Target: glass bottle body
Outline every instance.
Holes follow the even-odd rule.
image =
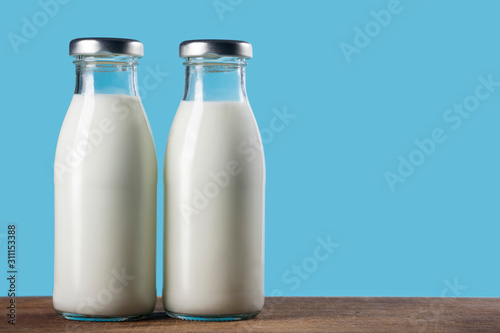
[[[163,300],[166,311],[172,317],[194,320],[235,320],[251,318],[260,312],[264,303],[263,285],[264,269],[264,205],[265,171],[262,144],[255,119],[247,99],[245,88],[245,58],[213,57],[186,58],[186,78],[184,94],[172,125],[167,145],[164,170],[165,192],[164,279]]]
[[[75,61],[76,69],[76,81],[75,92],[62,126],[57,145],[54,167],[55,205],[55,240],[54,305],[57,313],[67,319],[102,321],[119,321],[143,318],[153,312],[156,301],[155,267],[156,233],[156,196],[157,170],[155,149],[148,121],[137,90],[137,58],[130,56],[77,56]]]

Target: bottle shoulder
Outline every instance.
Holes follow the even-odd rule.
[[[150,129],[139,97],[120,95],[95,95],[91,96],[75,95],[68,110],[59,135],[54,162],[66,170],[70,170],[72,175],[82,172],[86,175],[107,175],[111,180],[121,175],[115,170],[121,169],[125,178],[127,172],[136,173],[146,169],[148,173],[156,174],[156,156],[154,144]],[[110,177],[107,173],[116,175]]]
[[[186,170],[194,167],[198,170],[210,169],[216,170],[233,161],[243,166],[248,166],[247,171],[263,169],[264,159],[260,134],[251,109],[248,103],[234,102],[190,102],[182,101],[178,109],[168,139],[165,158],[166,164],[170,164],[174,169],[178,168]]]

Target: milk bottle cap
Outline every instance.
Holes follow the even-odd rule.
[[[223,56],[232,57],[239,57],[252,58],[252,47],[250,43],[244,41],[236,40],[208,39],[203,39],[201,40],[189,40],[181,42],[179,49],[179,57],[219,57]]]
[[[69,51],[70,56],[83,55],[115,54],[120,55],[125,55],[142,57],[144,54],[144,50],[143,45],[140,41],[132,39],[116,38],[98,38],[93,37],[89,38],[82,38],[74,39],[70,42]]]

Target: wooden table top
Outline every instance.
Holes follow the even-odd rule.
[[[154,313],[148,320],[129,322],[117,322],[109,323],[69,321],[58,317],[53,310],[51,297],[20,297],[16,299],[17,309],[15,326],[7,324],[7,306],[9,299],[3,296],[0,303],[1,313],[0,331],[10,330],[37,332],[78,332],[82,331],[105,332],[454,332],[500,332],[500,298],[412,298],[366,297],[276,297],[266,298],[266,304],[261,314],[254,319],[237,322],[197,322],[172,319],[164,315],[160,297]]]

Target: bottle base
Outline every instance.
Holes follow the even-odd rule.
[[[64,312],[55,310],[60,317],[68,320],[79,321],[107,322],[114,322],[133,321],[142,320],[147,318],[150,316],[149,314],[145,315],[121,316],[102,316],[86,315]]]
[[[194,315],[182,313],[178,313],[169,311],[164,312],[170,317],[178,319],[196,321],[233,321],[251,319],[256,317],[260,312],[260,311],[245,313],[238,314],[222,315],[214,316],[198,315]]]

